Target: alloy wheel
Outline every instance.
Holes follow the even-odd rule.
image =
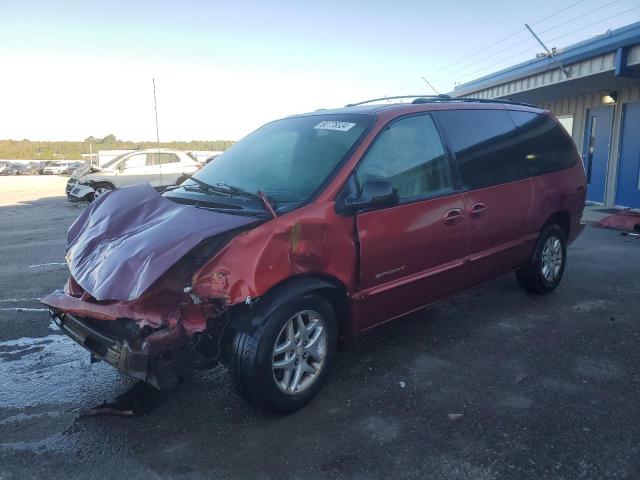
[[[553,282],[559,275],[562,267],[563,257],[563,251],[561,239],[554,235],[548,238],[543,248],[541,266],[541,272],[544,278],[548,282]]]
[[[312,310],[305,310],[295,314],[285,323],[278,336],[273,350],[272,361],[273,376],[279,389],[286,394],[299,394],[307,390],[317,379],[324,365],[327,352],[327,336],[325,323],[320,314]]]

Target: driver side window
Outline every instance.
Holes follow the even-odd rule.
[[[143,167],[147,165],[147,153],[137,154],[132,156],[125,160],[124,165],[122,168],[125,169],[140,167]]]
[[[453,191],[453,184],[449,162],[435,125],[430,115],[418,115],[397,120],[386,127],[377,139],[356,171],[356,178],[360,186],[367,181],[382,180],[389,182],[397,188],[400,201],[430,197]]]

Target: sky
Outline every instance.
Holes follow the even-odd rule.
[[[434,93],[421,78],[425,77],[441,94],[453,90],[455,83],[468,81],[535,57],[542,49],[523,27],[528,22],[549,47],[562,47],[640,20],[640,3],[636,0],[455,1],[302,0],[294,1],[152,1],[0,0],[0,139],[81,140],[89,136],[102,137],[113,132],[118,139],[138,141],[156,139],[152,78],[156,83],[160,141],[238,139],[268,121],[289,115],[381,96]]]

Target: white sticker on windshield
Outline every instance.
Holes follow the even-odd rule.
[[[316,129],[330,130],[343,131],[348,131],[357,124],[354,123],[338,121],[322,121],[313,128]]]

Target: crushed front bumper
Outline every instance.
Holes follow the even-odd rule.
[[[71,186],[67,185],[66,192],[69,200],[81,200],[87,197],[87,195],[95,193],[95,189],[90,186],[76,183]]]
[[[70,195],[71,192],[73,188],[77,183],[78,181],[76,178],[70,177],[67,182],[65,189],[65,192],[67,196]]]
[[[92,357],[102,360],[116,368],[123,373],[148,383],[159,389],[164,389],[174,384],[178,380],[177,367],[178,347],[184,345],[183,336],[177,331],[159,331],[149,336],[142,344],[140,348],[132,347],[127,340],[116,338],[96,329],[86,320],[54,309],[50,309],[51,318],[58,327],[73,340],[91,353]]]

